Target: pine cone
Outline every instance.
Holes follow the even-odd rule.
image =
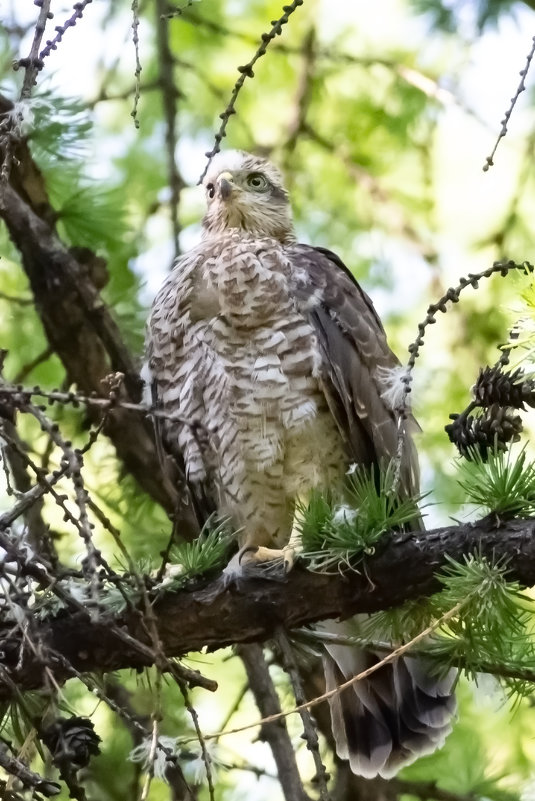
[[[503,407],[511,407],[517,409],[524,409],[526,404],[535,408],[535,381],[531,379],[524,379],[524,372],[520,367],[512,373],[504,373],[499,366],[488,367],[481,369],[473,390],[474,398],[481,406],[488,407],[494,404],[498,404]]]
[[[451,442],[456,445],[461,455],[470,460],[473,456],[474,451],[478,451],[482,459],[486,461],[490,452],[505,451],[508,443],[519,441],[522,428],[522,422],[520,416],[512,413],[511,409],[494,403],[481,416],[453,414],[449,416],[454,422],[444,427]]]
[[[59,718],[43,731],[43,740],[50,751],[54,762],[58,767],[65,766],[74,767],[75,770],[88,766],[91,757],[100,753],[99,745],[101,738],[95,733],[93,724],[89,719],[73,715],[70,719]]]

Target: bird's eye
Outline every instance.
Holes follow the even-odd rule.
[[[206,187],[208,195],[210,199],[214,198],[215,194],[215,187],[213,183],[209,183]]]
[[[251,188],[257,191],[263,191],[268,188],[269,185],[267,180],[263,174],[259,173],[252,173],[247,176],[247,185]]]

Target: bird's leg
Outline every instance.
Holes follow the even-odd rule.
[[[294,566],[296,551],[294,542],[289,530],[291,523],[285,522],[284,529],[276,527],[266,527],[256,521],[256,525],[245,526],[240,539],[240,549],[231,560],[223,572],[227,580],[249,577],[261,577],[281,581]],[[284,541],[288,543],[280,547],[270,547]]]
[[[273,567],[279,567],[282,563],[284,574],[290,572],[302,547],[299,527],[294,522],[288,542],[281,548],[274,548],[258,543],[274,541],[272,537],[266,538],[261,531],[252,533],[247,536],[237,555],[238,563],[243,567],[253,567],[257,565],[262,566],[271,563]]]
[[[284,573],[288,573],[293,568],[295,561],[295,550],[288,542],[288,545],[278,549],[248,544],[243,545],[238,553],[238,560],[240,565],[246,567],[272,562],[278,564],[282,561],[284,569]]]

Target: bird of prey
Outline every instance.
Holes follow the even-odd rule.
[[[231,521],[239,536],[239,549],[231,568],[237,572],[280,558],[290,567],[295,545],[292,535],[296,502],[314,490],[340,486],[351,463],[369,467],[390,461],[397,451],[397,426],[385,376],[398,364],[386,341],[385,333],[370,299],[334,252],[296,242],[289,199],[279,170],[268,161],[240,150],[216,154],[203,181],[207,204],[200,244],[179,258],[154,301],[148,325],[145,380],[158,407],[167,414],[162,433],[165,448],[180,459],[196,498]],[[330,700],[333,732],[339,756],[349,760],[353,772],[366,777],[394,775],[400,767],[443,744],[455,709],[452,674],[441,680],[431,677],[417,659],[400,658]],[[328,690],[377,661],[378,656],[354,647],[327,644],[324,662]],[[413,443],[407,433],[401,470],[401,490],[406,495],[417,492],[418,470]],[[344,625],[333,621],[332,631]]]

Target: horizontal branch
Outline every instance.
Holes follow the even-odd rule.
[[[225,588],[221,578],[198,584],[195,588],[169,593],[155,604],[155,613],[161,642],[167,656],[179,656],[204,648],[213,650],[232,644],[270,639],[278,627],[295,628],[323,619],[373,612],[400,605],[406,601],[433,594],[441,588],[437,575],[449,557],[457,561],[475,552],[492,560],[507,560],[511,579],[527,587],[535,583],[535,519],[516,520],[502,523],[488,517],[476,523],[385,537],[385,543],[367,558],[360,571],[337,575],[311,573],[297,566],[283,582],[251,578]],[[44,648],[50,648],[80,671],[109,670],[141,667],[150,663],[150,648],[134,649],[114,633],[104,618],[94,623],[85,612],[72,610],[42,624],[39,632]],[[42,684],[42,668],[29,653],[20,660],[21,643],[17,634],[4,629],[3,664],[19,688],[36,688]],[[136,611],[113,618],[114,624],[149,646],[146,633]],[[60,658],[56,664],[58,681],[65,679],[68,673]]]

